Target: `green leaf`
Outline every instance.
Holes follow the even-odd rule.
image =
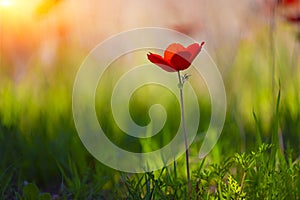
[[[33,183],[31,183],[27,184],[25,187],[24,185],[23,192],[23,196],[24,200],[36,200],[38,199],[39,191],[38,187]]]
[[[51,195],[48,193],[42,193],[39,197],[38,199],[41,200],[51,200]]]

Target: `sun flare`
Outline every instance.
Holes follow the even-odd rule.
[[[0,6],[3,7],[9,7],[13,5],[15,3],[11,0],[0,0]]]

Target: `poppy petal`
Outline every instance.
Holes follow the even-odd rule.
[[[184,51],[187,49],[180,44],[178,43],[172,43],[174,44],[170,44],[166,49],[164,53],[164,59],[167,60],[171,60],[174,54],[175,54],[180,51]]]
[[[187,47],[187,51],[191,53],[191,58],[190,56],[189,62],[191,63],[199,53],[201,51],[202,47],[204,44],[204,43],[203,41],[200,45],[197,43],[192,44]]]
[[[148,59],[153,63],[160,67],[166,71],[171,72],[175,72],[176,70],[177,69],[173,69],[171,65],[170,67],[170,64],[163,59],[165,58],[161,58],[163,57],[157,54],[154,54],[150,52],[148,53],[150,54],[147,54]]]
[[[191,55],[191,53],[187,51],[183,51],[179,52],[176,52],[178,53],[174,54],[170,61],[170,62],[174,69],[178,70],[177,71],[186,69],[192,64],[189,61],[189,59]]]

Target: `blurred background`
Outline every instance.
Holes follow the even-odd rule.
[[[97,182],[94,191],[110,190],[118,181],[119,173],[104,166],[89,155],[79,140],[73,123],[71,106],[72,100],[72,86],[77,71],[85,56],[99,43],[114,34],[134,28],[153,26],[173,29],[188,35],[197,40],[206,42],[205,47],[219,67],[226,87],[228,106],[227,116],[223,133],[217,147],[209,156],[209,160],[215,162],[236,151],[244,151],[256,145],[259,136],[261,140],[268,142],[272,128],[272,120],[278,91],[281,90],[280,113],[280,129],[279,134],[282,150],[291,149],[294,159],[300,155],[300,100],[299,65],[300,3],[295,0],[243,0],[189,0],[185,1],[175,0],[154,0],[150,1],[132,0],[123,1],[119,0],[75,0],[0,0],[0,181],[2,194],[17,190],[28,182],[35,182],[45,191],[57,193],[64,187],[71,191],[79,192],[88,190],[83,183]],[[127,137],[120,139],[112,119],[105,117],[106,113],[98,113],[110,134],[119,144],[128,145]],[[204,132],[209,121],[210,111],[209,101],[198,102],[204,115],[198,132]],[[197,163],[197,151],[202,144],[200,136],[190,149],[193,162]],[[137,105],[143,110],[148,107],[142,93]],[[178,116],[179,108],[174,111],[169,105],[170,112]],[[174,127],[171,122],[166,131],[172,132]],[[165,102],[169,101],[173,95],[165,95]],[[146,116],[138,119],[148,121]],[[139,143],[131,148],[139,148]],[[170,105],[179,104],[171,101]]]

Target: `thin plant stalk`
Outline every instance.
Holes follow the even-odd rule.
[[[190,178],[189,161],[189,153],[187,137],[185,122],[184,108],[183,93],[183,81],[180,74],[180,71],[178,71],[179,86],[180,96],[181,111],[181,115],[183,130],[185,146],[186,152],[185,150],[186,162],[187,179],[188,183],[188,192],[191,199],[191,182]]]
[[[241,195],[242,191],[244,188],[245,179],[247,174],[247,171],[244,171],[242,179],[241,184],[240,190],[236,199],[239,199],[240,195]]]
[[[270,51],[270,53],[271,61],[270,59],[271,71],[271,82],[272,102],[272,108],[276,107],[276,114],[275,112],[276,118],[278,117],[277,115],[278,99],[276,99],[275,88],[275,82],[276,58],[275,51],[276,53],[275,45],[276,47],[275,40],[275,36],[274,36],[276,24],[276,17],[275,19],[276,13],[276,9],[277,3],[276,1],[274,5],[273,4],[270,11],[271,11],[270,21],[269,28]],[[274,140],[276,137],[276,141],[272,141],[275,142],[276,142],[281,152],[282,155],[284,151],[284,149],[283,142],[279,142],[282,141],[283,141],[282,132],[278,130],[278,122],[275,122],[277,128],[275,128],[274,133]],[[280,94],[280,89],[279,92]]]
[[[274,36],[275,26],[275,9],[276,5],[277,4],[273,5],[272,6],[270,9],[271,17],[270,15],[269,28],[269,33],[270,57],[271,75],[271,89],[273,105],[272,106],[276,105],[275,104],[275,69],[276,65],[275,56],[275,40]]]

